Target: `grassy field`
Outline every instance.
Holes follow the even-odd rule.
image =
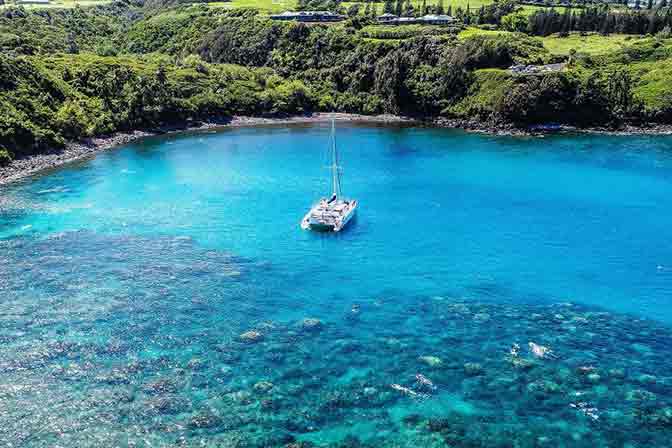
[[[545,37],[539,37],[545,47],[551,53],[556,55],[565,56],[569,55],[570,50],[574,49],[578,52],[587,53],[593,55],[599,55],[618,50],[650,38],[645,36],[627,35],[613,35],[603,36],[596,33],[591,33],[583,36],[578,33],[573,33],[566,37],[561,37],[557,35],[553,35]],[[457,37],[464,39],[477,35],[498,35],[507,34],[507,31],[492,30],[485,30],[474,27],[469,27],[462,31]]]
[[[493,30],[486,30],[474,27],[468,27],[459,33],[458,37],[461,39],[466,39],[478,35],[487,35],[491,36],[507,34],[513,34],[507,31]]]
[[[556,35],[541,38],[544,45],[551,53],[559,55],[568,55],[571,49],[575,49],[577,51],[595,55],[603,54],[624,48],[637,42],[648,38],[644,36],[620,35],[612,35],[604,36],[594,33],[583,36],[577,33],[573,33],[567,37],[560,37]]]
[[[402,40],[415,37],[422,35],[431,35],[436,36],[449,35],[453,33],[450,27],[438,26],[431,26],[412,24],[414,25],[385,26],[387,25],[370,25],[363,28],[358,32],[359,36],[364,38],[378,40]]]
[[[210,2],[209,6],[214,7],[218,7],[230,9],[243,8],[255,8],[265,12],[275,13],[295,9],[297,2],[296,0],[233,0],[225,2]],[[28,9],[61,8],[72,8],[76,6],[90,6],[109,3],[113,0],[51,0],[50,5],[25,5],[24,7]],[[14,6],[10,3],[5,5],[0,6],[1,10],[3,7]]]
[[[243,8],[254,8],[264,12],[273,13],[277,13],[295,9],[298,0],[232,0],[224,2],[210,2],[209,6],[213,7],[230,9]],[[51,4],[47,5],[30,5],[24,6],[29,9],[46,8],[71,8],[77,5],[84,6],[109,3],[113,0],[52,0]],[[450,6],[454,9],[458,7],[466,8],[468,6],[472,9],[478,8],[482,5],[489,4],[493,0],[444,0],[444,9]],[[355,4],[360,3],[363,11],[366,3],[362,2],[343,2],[342,6],[346,9]],[[375,3],[378,13],[382,15],[383,9],[383,2]],[[415,7],[420,8],[422,4],[422,0],[413,0]],[[438,4],[438,0],[427,0],[427,5],[433,5]]]
[[[297,1],[295,0],[234,0],[227,2],[213,2],[209,3],[209,6],[214,7],[219,7],[228,9],[245,8],[254,8],[264,12],[277,13],[288,10],[292,10],[296,7]]]
[[[663,107],[668,104],[672,96],[672,85],[669,81],[672,76],[672,60],[663,60],[652,62],[648,61],[631,64],[628,68],[633,75],[639,77],[639,81],[634,90],[636,97],[642,101],[649,107]]]
[[[468,6],[472,10],[486,4],[492,3],[492,0],[444,0],[443,3],[446,9],[450,6],[454,9],[460,7],[464,9]],[[360,3],[362,12],[366,5],[366,4],[363,0],[362,2],[343,2],[342,5],[346,9],[355,4]],[[382,14],[384,5],[382,1],[374,4],[376,5],[378,14]],[[423,0],[412,0],[414,7],[418,9],[422,7]],[[438,0],[427,0],[426,3],[429,6],[438,4]]]
[[[209,6],[229,9],[244,8],[254,8],[264,12],[273,13],[277,13],[288,10],[293,10],[297,4],[297,0],[232,0],[228,2],[210,2]],[[444,0],[444,9],[450,6],[454,9],[458,7],[466,8],[467,4],[472,10],[478,8],[482,5],[489,4],[493,0]],[[347,10],[350,6],[360,3],[362,14],[367,3],[363,2],[342,2],[342,7]],[[384,4],[382,1],[371,5],[376,5],[378,14],[382,14]],[[420,8],[422,4],[422,0],[413,0],[415,7]],[[427,0],[427,5],[433,5],[438,4],[438,0]]]
[[[520,5],[521,10],[528,15],[530,15],[539,10],[545,10],[550,8],[545,6],[524,5]],[[564,13],[567,8],[559,6],[553,7],[553,8],[560,14]]]
[[[52,0],[49,5],[24,5],[24,8],[29,9],[61,8],[73,8],[77,6],[91,6],[109,3],[112,1],[110,0]],[[4,5],[0,6],[0,10],[5,7],[13,6],[12,2]]]

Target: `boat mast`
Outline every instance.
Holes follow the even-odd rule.
[[[332,174],[333,194],[336,198],[340,197],[341,193],[340,184],[340,168],[338,165],[338,154],[336,145],[335,128],[334,120],[332,119],[331,139],[332,147]]]

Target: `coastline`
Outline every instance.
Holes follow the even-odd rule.
[[[108,136],[100,136],[77,142],[68,142],[65,148],[12,161],[8,166],[0,167],[0,186],[18,181],[27,177],[68,164],[94,157],[98,154],[132,142],[142,138],[166,134],[215,129],[293,124],[325,122],[332,120],[346,122],[378,123],[382,124],[393,123],[418,123],[415,119],[391,115],[378,115],[372,116],[344,113],[316,113],[310,115],[270,118],[264,117],[236,116],[225,119],[214,119],[210,121],[198,121],[197,124],[187,123],[163,126],[151,129],[126,132],[118,132]]]
[[[662,124],[655,124],[648,126],[642,126],[626,125],[620,128],[598,127],[590,127],[584,128],[562,124],[535,125],[525,128],[517,127],[510,123],[503,122],[490,123],[472,120],[439,118],[427,123],[437,127],[457,129],[461,129],[466,131],[498,136],[533,136],[542,137],[548,135],[573,133],[582,134],[593,134],[623,136],[646,135],[657,136],[672,135],[672,125]]]
[[[561,125],[518,128],[509,124],[480,122],[469,120],[439,118],[431,120],[426,120],[393,115],[365,115],[345,113],[313,113],[315,114],[284,117],[267,117],[235,116],[224,119],[215,119],[193,123],[187,122],[176,125],[168,125],[145,130],[137,130],[129,132],[120,132],[107,136],[94,137],[83,141],[67,143],[65,148],[12,161],[8,166],[0,167],[0,186],[18,181],[27,177],[68,164],[91,158],[102,152],[110,150],[142,138],[166,134],[217,129],[294,124],[309,124],[333,120],[343,122],[358,122],[370,124],[381,124],[402,123],[444,128],[461,129],[466,131],[498,136],[543,136],[551,134],[574,133],[589,133],[609,135],[672,135],[672,125],[656,125],[649,127],[626,126],[620,129],[598,128],[579,128]]]

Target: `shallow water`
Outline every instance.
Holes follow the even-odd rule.
[[[0,190],[0,442],[10,446],[284,446],[291,443],[320,446],[666,447],[672,431],[672,249],[672,138],[662,137],[567,136],[544,138],[487,137],[446,130],[342,125],[337,133],[344,163],[344,191],[361,202],[358,219],[338,236],[303,232],[297,224],[313,200],[328,189],[325,155],[329,127],[317,125],[228,130],[148,139]],[[537,357],[528,342],[552,349],[552,353]],[[260,339],[247,342],[239,336],[250,330]]]

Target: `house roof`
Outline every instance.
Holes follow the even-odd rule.
[[[276,16],[292,17],[290,16],[312,16],[316,15],[327,16],[338,15],[334,13],[329,11],[297,11],[299,12],[293,11],[284,11]]]
[[[430,14],[422,17],[423,20],[442,20],[451,21],[455,19],[451,16],[447,15],[442,15]]]
[[[285,11],[279,14],[270,15],[271,18],[293,18],[318,17],[332,17],[330,18],[338,17],[340,18],[345,17],[340,15],[333,12],[327,11]]]

